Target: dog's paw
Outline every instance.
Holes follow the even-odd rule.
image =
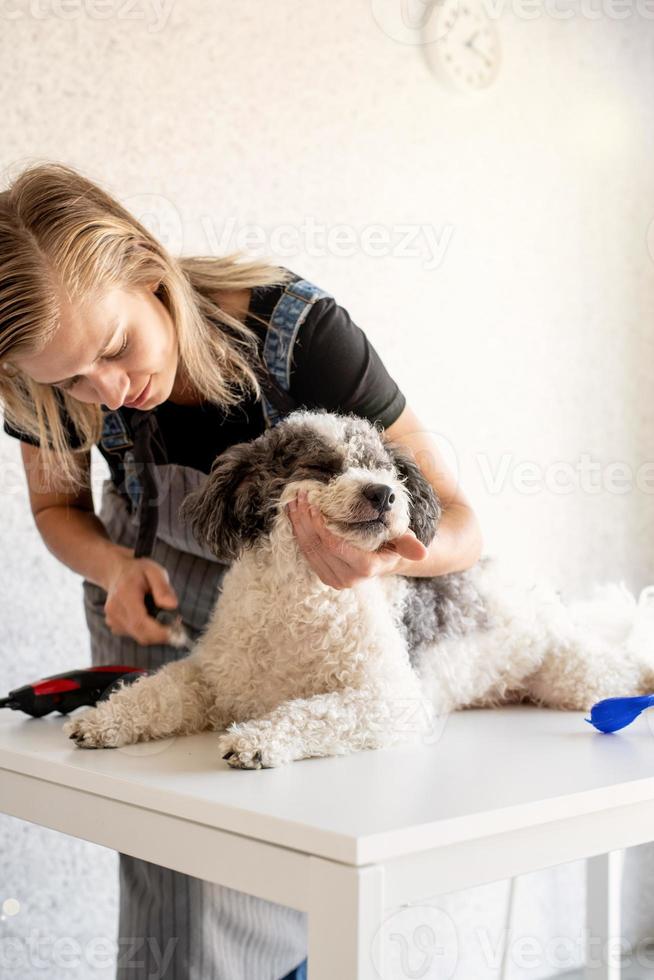
[[[114,748],[129,744],[134,740],[128,733],[124,731],[111,714],[92,708],[79,717],[67,720],[63,726],[63,733],[75,741],[76,745],[82,748]]]
[[[234,730],[229,730],[218,737],[218,750],[221,757],[227,761],[230,768],[253,769],[272,768],[286,760],[275,759],[272,753],[265,748],[260,739],[248,734],[242,734]]]

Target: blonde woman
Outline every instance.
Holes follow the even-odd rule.
[[[0,197],[0,388],[5,432],[20,439],[35,525],[50,552],[81,576],[93,664],[122,663],[153,669],[188,652],[173,645],[169,628],[147,613],[148,593],[159,607],[178,610],[189,635],[195,640],[206,624],[227,567],[195,541],[176,515],[183,496],[205,480],[213,461],[227,446],[253,438],[299,405],[353,412],[380,423],[387,436],[411,448],[446,508],[437,539],[428,551],[411,532],[382,552],[371,555],[353,548],[336,552],[324,526],[298,500],[289,513],[300,546],[322,580],[334,588],[348,588],[364,577],[382,574],[435,575],[472,566],[482,553],[479,527],[473,511],[366,336],[327,292],[290,270],[232,255],[219,258],[175,258],[107,192],[70,167],[48,162],[27,168]],[[119,977],[224,978],[231,980],[276,980],[306,976],[306,921],[303,913],[120,854]],[[109,465],[98,516],[90,492],[91,449],[95,444]],[[130,938],[144,937],[137,950]]]

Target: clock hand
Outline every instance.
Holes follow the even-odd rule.
[[[472,52],[482,59],[488,67],[492,67],[492,62],[486,55],[486,54],[473,46],[469,44],[466,44]]]
[[[492,67],[493,63],[484,53],[477,50],[473,48],[474,53],[477,54],[488,67]]]

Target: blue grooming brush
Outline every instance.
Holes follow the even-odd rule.
[[[612,733],[625,727],[635,720],[644,710],[654,705],[654,694],[629,697],[615,697],[602,700],[596,703],[591,710],[591,717],[584,720],[603,733]]]

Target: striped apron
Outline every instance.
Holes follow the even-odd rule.
[[[306,975],[307,930],[305,913],[119,853],[119,919],[117,980],[302,980]],[[206,474],[194,468],[168,463],[156,466],[159,487],[156,532],[149,555],[166,569],[178,598],[182,622],[194,641],[208,622],[229,566],[220,562],[177,519],[177,510],[185,496],[208,480]],[[142,646],[130,637],[113,635],[104,621],[105,590],[85,578],[82,583],[86,621],[89,627],[92,665],[118,663],[153,669],[188,655],[188,651],[165,645]],[[271,316],[264,343],[263,356],[267,369],[283,392],[289,392],[292,347],[297,331],[315,301],[329,294],[303,279],[286,287]],[[129,448],[125,455],[126,485],[132,508],[110,479],[103,482],[100,518],[112,541],[134,549],[139,535],[138,503],[144,490],[136,470],[129,472]],[[107,412],[101,441],[108,450],[130,447],[132,439],[119,412]],[[276,425],[285,412],[265,394],[262,405],[267,426]]]

